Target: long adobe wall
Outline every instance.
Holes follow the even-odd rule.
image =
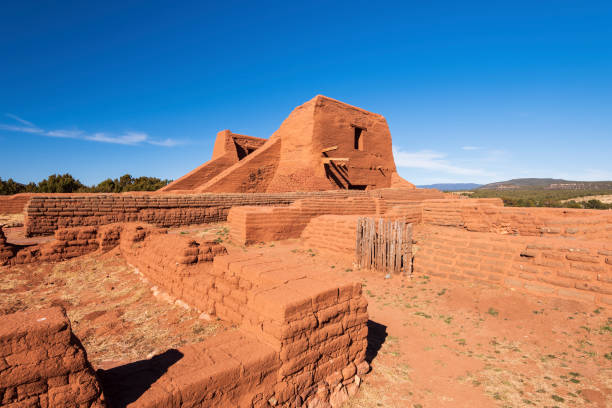
[[[308,195],[323,197],[346,197],[353,194],[358,195],[364,192],[319,192],[313,193],[249,194],[89,194],[74,194],[36,195],[32,197],[26,208],[25,226],[27,236],[51,235],[58,228],[99,225],[121,222],[144,222],[163,227],[220,222],[226,220],[228,210],[234,206],[253,205],[287,205]]]
[[[575,239],[592,240],[612,240],[612,211],[604,210],[571,209],[563,208],[540,208],[504,207],[500,199],[449,199],[441,200],[433,199],[420,202],[404,203],[393,200],[387,200],[386,204],[388,209],[385,214],[385,218],[403,219],[407,222],[455,228],[475,232],[490,232],[510,235],[564,237]]]
[[[26,208],[25,227],[27,236],[50,235],[57,229],[69,227],[101,225],[120,222],[144,222],[163,227],[210,223],[225,221],[230,208],[241,206],[279,206],[288,205],[300,199],[315,198],[344,199],[350,197],[379,197],[390,194],[389,190],[375,190],[367,191],[344,190],[336,191],[277,193],[249,193],[157,194],[150,193],[114,194],[33,194]],[[398,191],[404,192],[407,200],[417,200],[425,198],[443,198],[444,194],[436,190],[415,190],[406,189]],[[243,161],[247,161],[259,152],[255,152]]]
[[[422,225],[415,228],[414,241],[414,272],[454,280],[468,280],[505,286],[544,296],[555,296],[607,305],[612,305],[612,245],[609,240],[603,241],[572,239],[561,237],[535,237],[473,232],[452,228]]]
[[[83,348],[72,332],[69,322],[63,310],[56,308],[14,313],[0,317],[0,404],[4,407],[91,407],[101,408],[105,406],[100,386]]]
[[[422,222],[426,224],[455,227],[477,232],[495,232],[503,234],[511,234],[527,236],[558,236],[571,237],[579,239],[612,239],[612,211],[556,208],[537,208],[505,207],[485,202],[474,202],[470,200],[458,200],[450,205],[451,201],[433,200],[423,204]]]

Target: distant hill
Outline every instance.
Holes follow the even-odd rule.
[[[478,188],[481,190],[503,190],[526,189],[564,190],[607,190],[612,189],[612,181],[573,181],[561,179],[543,178],[521,178],[487,184]]]
[[[478,188],[482,186],[481,184],[469,183],[437,183],[439,184],[422,185],[416,186],[419,188],[432,188],[444,191],[457,191],[470,190]]]

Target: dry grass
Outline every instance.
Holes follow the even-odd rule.
[[[94,254],[55,264],[21,265],[0,270],[3,278],[0,282],[0,314],[29,309],[37,309],[56,305],[63,306],[66,310],[74,331],[85,347],[91,362],[96,366],[105,361],[135,361],[165,350],[200,341],[220,330],[229,328],[218,321],[206,321],[199,319],[199,313],[161,300],[153,296],[149,287],[120,256]]]
[[[344,408],[455,406],[540,407],[603,407],[612,402],[612,316],[609,308],[557,299],[541,299],[500,288],[490,288],[421,277],[417,277],[407,282],[387,281],[356,271],[361,277],[369,304],[370,319],[386,327],[387,336],[372,364],[372,372],[368,374],[358,394],[345,404]],[[600,395],[589,404],[593,394]]]
[[[0,214],[0,225],[4,224],[7,227],[18,227],[23,226],[24,222],[25,216],[22,212],[18,214]]]
[[[590,200],[598,200],[606,204],[612,204],[612,195],[591,195],[593,196],[588,196],[575,198],[568,200],[563,200],[563,202],[573,201],[578,202],[586,202]]]

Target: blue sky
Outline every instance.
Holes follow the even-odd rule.
[[[0,178],[35,182],[53,173],[69,172],[88,185],[127,173],[176,179],[210,158],[216,133],[221,129],[267,138],[295,107],[319,93],[384,115],[390,125],[399,173],[413,183],[456,182],[489,182],[521,177],[549,177],[586,180],[612,180],[612,2],[550,0],[502,2],[358,2],[311,1],[307,2],[158,2],[152,1],[78,2],[24,1],[3,3],[0,18]]]

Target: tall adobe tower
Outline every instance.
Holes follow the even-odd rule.
[[[316,191],[340,189],[357,189],[361,190],[393,187],[416,188],[412,184],[401,178],[397,173],[393,157],[390,131],[384,117],[324,96],[319,95],[300,106],[296,107],[275,133],[267,140],[234,134],[228,130],[218,133],[212,160],[163,188],[162,191],[227,192],[265,192]]]

